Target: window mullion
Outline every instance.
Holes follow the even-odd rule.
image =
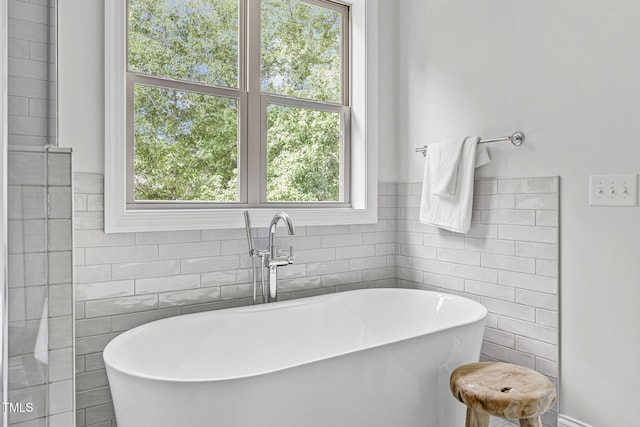
[[[164,78],[162,77],[144,75],[136,73],[128,73],[126,78],[134,84],[139,84],[154,87],[178,90],[231,98],[241,98],[242,92],[235,88],[228,88],[197,83]]]
[[[134,203],[134,137],[134,89],[135,81],[130,73],[126,75],[126,97],[127,101],[126,106],[126,115],[127,119],[125,125],[126,136],[125,139],[126,145],[125,150],[126,180],[126,191],[125,195],[126,199],[126,203]]]
[[[246,27],[247,43],[246,61],[247,65],[246,73],[248,98],[247,112],[248,116],[246,133],[248,138],[247,151],[247,175],[248,204],[259,204],[261,199],[263,175],[266,175],[264,158],[266,155],[263,151],[261,142],[263,137],[261,129],[262,117],[260,91],[260,65],[261,61],[260,50],[260,24],[261,4],[260,0],[245,0],[247,4],[247,23]]]
[[[341,72],[342,86],[341,91],[343,105],[351,107],[351,71],[352,67],[351,60],[351,26],[350,9],[346,9],[342,16],[342,23],[343,27],[342,38],[342,68]]]
[[[285,105],[300,108],[331,112],[344,113],[349,112],[349,107],[338,104],[328,103],[325,102],[285,96],[273,94],[264,94],[263,97],[267,104],[272,104]]]
[[[248,65],[248,36],[247,32],[248,24],[248,9],[246,0],[238,0],[239,8],[239,55],[238,59],[239,81],[239,87],[242,92],[242,96],[240,100],[240,114],[238,126],[239,144],[238,167],[238,179],[239,201],[244,204],[248,203],[248,144],[248,125],[249,121],[248,112],[248,102],[247,81],[248,75],[247,71]]]

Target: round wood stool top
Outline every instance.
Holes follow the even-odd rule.
[[[450,378],[450,387],[454,397],[475,411],[504,418],[528,419],[540,416],[547,411],[554,405],[556,398],[555,388],[549,379],[534,370],[520,366],[501,362],[487,362],[483,363],[474,363],[461,366],[454,370]]]

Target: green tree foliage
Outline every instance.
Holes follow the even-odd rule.
[[[235,201],[238,195],[238,128],[239,106],[235,99],[165,88],[136,85],[134,92],[134,134],[135,139],[134,178],[136,200],[192,200]],[[239,87],[238,0],[129,0],[129,19],[128,61],[130,70],[149,75],[225,87]],[[261,85],[264,92],[331,103],[340,103],[341,59],[341,15],[334,11],[295,0],[262,0],[262,48]],[[334,201],[339,199],[341,117],[336,113],[271,104],[268,108],[267,191],[268,201]]]
[[[267,191],[269,201],[299,201],[310,202],[339,200],[340,151],[340,116],[335,113],[274,105],[270,105],[268,112],[268,124]]]
[[[341,61],[341,14],[336,11],[316,6],[297,0],[262,0],[261,36],[262,48],[262,91],[295,97],[335,103],[340,103]]]
[[[129,70],[151,75],[227,87],[238,87],[238,62],[239,54],[238,43],[239,19],[238,0],[129,0],[129,50],[128,54]]]
[[[238,113],[237,100],[188,92],[142,86],[135,86],[135,154],[134,159],[135,195],[137,200],[202,200],[233,201],[237,199],[237,121]]]
[[[262,0],[261,63],[262,91],[280,95],[340,104],[341,68],[341,13],[295,0]],[[271,105],[268,110],[267,195],[269,201],[339,201],[340,155],[340,116],[334,113],[275,105]]]
[[[134,168],[135,200],[199,200],[236,201],[238,196],[238,100],[197,93],[136,85],[134,93],[134,135],[135,145]],[[151,75],[220,86],[234,87],[238,86],[238,0],[130,0],[129,5],[129,70]]]

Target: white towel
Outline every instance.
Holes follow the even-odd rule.
[[[440,196],[445,196],[454,197],[456,189],[460,157],[465,140],[456,139],[458,140],[446,141],[439,143],[430,145],[428,149],[429,163],[432,167],[433,179],[432,194]]]
[[[480,137],[467,137],[459,144],[461,147],[460,152],[456,154],[456,144],[449,143],[433,144],[429,146],[425,162],[424,178],[419,218],[421,223],[435,225],[441,228],[463,234],[468,233],[471,222],[475,168],[487,164],[490,160],[486,147],[478,144]],[[433,151],[437,154],[432,157]]]

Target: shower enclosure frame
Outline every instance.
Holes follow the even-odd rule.
[[[2,389],[2,404],[4,410],[4,403],[8,401],[8,384],[6,372],[8,363],[7,343],[8,327],[7,301],[8,295],[8,278],[7,267],[8,263],[7,220],[7,164],[8,110],[7,98],[8,72],[7,64],[8,54],[8,2],[2,2],[0,9],[0,58],[3,58],[0,62],[0,273],[2,277],[2,288],[0,292],[0,385]],[[8,423],[8,415],[3,409],[0,413],[0,427],[6,427]]]

